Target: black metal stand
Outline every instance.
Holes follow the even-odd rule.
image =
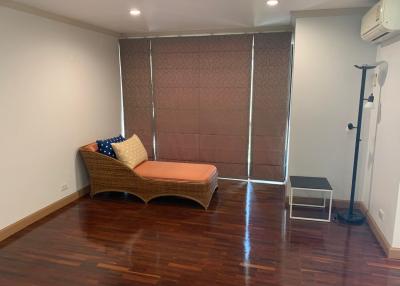
[[[337,217],[340,222],[348,224],[361,224],[364,222],[365,218],[363,214],[357,210],[354,209],[355,192],[358,163],[359,152],[362,123],[363,107],[365,88],[367,71],[370,69],[373,69],[377,66],[362,65],[364,66],[354,66],[357,68],[362,70],[362,75],[360,96],[358,116],[358,122],[356,128],[351,124],[348,125],[350,129],[357,128],[356,139],[353,168],[352,179],[351,193],[350,202],[348,210],[342,211],[337,213]]]

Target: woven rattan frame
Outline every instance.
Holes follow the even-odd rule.
[[[218,176],[217,171],[211,179],[204,183],[185,181],[172,181],[149,179],[142,177],[121,162],[115,159],[92,150],[87,145],[80,148],[80,152],[84,160],[90,176],[91,186],[90,196],[92,197],[98,193],[105,192],[126,192],[134,195],[138,197],[146,203],[155,198],[165,196],[174,196],[186,198],[195,201],[207,209],[214,193],[218,186]]]

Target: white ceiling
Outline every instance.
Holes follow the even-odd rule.
[[[244,29],[275,25],[288,25],[290,21],[290,11],[362,7],[371,6],[377,0],[281,0],[277,7],[267,7],[264,0],[14,0],[17,2],[94,25],[120,33],[129,34],[151,33],[186,32]],[[142,15],[138,17],[129,16],[129,10],[133,8],[141,9]]]

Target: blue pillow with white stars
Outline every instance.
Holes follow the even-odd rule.
[[[126,140],[122,135],[119,135],[119,136],[103,140],[98,140],[96,141],[98,148],[98,152],[111,157],[116,159],[116,155],[113,149],[111,144],[114,143],[122,142]]]

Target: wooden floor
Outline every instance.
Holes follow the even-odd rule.
[[[220,181],[220,187],[214,198],[208,211],[189,201],[172,198],[157,199],[146,205],[131,196],[119,195],[99,195],[93,200],[86,197],[35,224],[0,244],[0,286],[35,285],[45,286],[66,285],[229,285],[352,285],[369,286],[400,285],[400,261],[387,260],[367,225],[350,227],[336,223],[320,223],[288,220],[283,201],[282,188],[278,186],[254,185],[238,182]]]

